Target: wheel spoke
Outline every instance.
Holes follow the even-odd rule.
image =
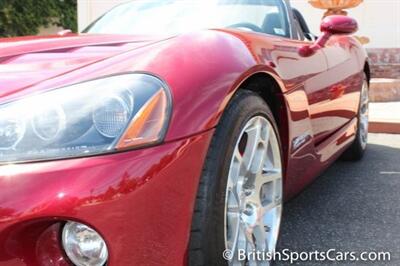
[[[255,240],[256,248],[257,250],[265,252],[267,249],[267,234],[264,227],[263,221],[262,218],[254,229],[253,233]]]
[[[256,123],[250,127],[245,131],[247,134],[247,143],[243,156],[243,163],[246,171],[250,171],[254,172],[254,160],[257,154],[257,151],[259,147],[260,142],[262,141],[261,136],[261,128],[259,124],[259,123],[254,122]]]
[[[263,204],[262,211],[264,215],[275,208],[281,205],[282,202],[280,197],[278,196],[276,197],[271,201],[264,205]]]
[[[264,120],[261,120],[261,137],[263,140],[263,141],[267,143],[269,139],[271,132],[272,129],[271,128],[269,124],[269,123]]]
[[[263,220],[264,218],[264,224],[269,228],[268,237],[268,250],[269,252],[273,252],[275,248],[278,236],[278,231],[279,231],[282,208],[282,204],[278,204],[264,215]]]
[[[231,250],[233,253],[233,255],[229,262],[229,265],[235,266],[239,266],[244,265],[244,261],[239,261],[239,250],[246,250],[247,248],[247,242],[244,231],[244,227],[240,222],[239,225],[237,232],[237,236],[236,241],[234,245],[230,247],[228,246],[227,248]]]
[[[243,160],[238,148],[235,148],[231,164],[228,181],[228,188],[230,188],[234,186],[239,180],[239,178],[241,175],[241,169],[243,162]]]
[[[238,242],[240,221],[240,214],[239,216],[240,209],[238,203],[234,202],[236,201],[234,196],[232,192],[231,192],[229,196],[227,210],[226,216],[227,222],[227,240],[228,248],[232,250],[235,250]]]
[[[242,156],[240,154],[238,150],[238,148],[236,148],[234,152],[229,174],[227,186],[227,191],[231,191],[235,197],[237,203],[238,203],[239,206],[241,201],[241,196],[244,179],[242,174],[241,171],[243,164]]]
[[[249,240],[251,241],[248,240],[247,245],[247,253],[250,254],[250,253],[255,251],[256,249],[255,245],[254,244],[253,239]],[[257,266],[257,262],[256,260],[252,260],[251,256],[249,259],[248,257],[247,264],[248,266]],[[252,234],[250,237],[252,238]]]
[[[259,177],[257,181],[261,185],[265,184],[266,183],[272,182],[276,180],[281,178],[282,176],[281,170],[279,169],[272,169],[268,171],[263,171],[263,172]]]

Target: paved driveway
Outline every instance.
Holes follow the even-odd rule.
[[[347,251],[388,251],[392,253],[392,261],[383,263],[372,262],[368,264],[357,262],[332,263],[328,265],[400,265],[400,135],[370,134],[370,142],[367,153],[362,161],[355,163],[338,161],[302,193],[285,205],[280,243],[277,250],[289,249],[293,251],[310,251],[317,250],[322,251],[332,249]],[[314,261],[310,262],[297,263],[296,265],[323,265]],[[286,263],[280,262],[275,265],[289,265]]]

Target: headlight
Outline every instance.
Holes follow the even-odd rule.
[[[66,87],[57,89],[6,104],[0,105],[0,163],[8,162],[40,160],[84,156],[111,152],[155,144],[162,141],[165,133],[169,118],[171,106],[169,92],[163,82],[152,76],[144,74],[125,74],[89,81]]]

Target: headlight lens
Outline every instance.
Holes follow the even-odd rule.
[[[110,152],[158,143],[163,139],[169,118],[171,106],[169,92],[163,82],[153,76],[144,74],[124,74],[90,81],[54,90],[9,103],[0,106],[0,163],[8,162],[40,160],[83,156]]]
[[[52,105],[51,104],[43,107],[36,111],[31,121],[32,125],[32,129],[35,135],[39,138],[44,141],[50,141],[55,139],[58,135],[65,127],[65,114],[63,110],[60,106]]]
[[[125,127],[129,120],[132,110],[132,106],[128,106],[126,101],[119,97],[112,96],[110,97],[105,97],[102,101],[104,104],[98,108],[93,112],[93,121],[95,126],[99,133],[106,137],[113,138],[117,137],[120,133]]]

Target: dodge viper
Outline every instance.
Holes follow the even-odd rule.
[[[302,14],[291,6],[289,0],[225,0],[203,1],[150,0],[129,2],[119,5],[95,21],[79,34],[64,31],[52,36],[20,37],[0,39],[0,266],[35,265],[81,266],[122,265],[267,265],[271,262],[237,257],[240,251],[273,252],[277,245],[284,202],[298,193],[339,157],[349,160],[360,160],[367,146],[369,67],[366,53],[357,39],[351,36],[358,28],[356,20],[346,16],[329,16],[322,19],[320,36],[312,35]]]

